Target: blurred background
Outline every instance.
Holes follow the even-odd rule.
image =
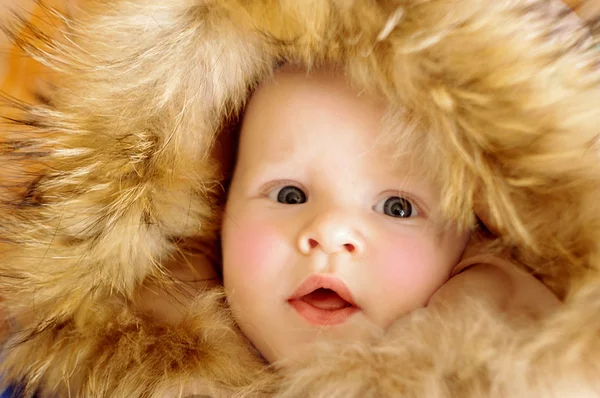
[[[44,69],[40,64],[26,57],[22,51],[11,43],[4,31],[0,31],[0,90],[9,95],[28,101],[34,101],[32,93],[41,83],[46,76]],[[0,24],[7,26],[15,26],[17,21],[15,13],[37,25],[43,25],[45,30],[59,29],[59,25],[50,28],[51,24],[46,10],[35,0],[0,0]],[[76,5],[73,0],[45,0],[46,5],[65,11]]]

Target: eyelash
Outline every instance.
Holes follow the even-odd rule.
[[[387,192],[384,194],[382,194],[373,207],[374,211],[381,203],[383,207],[386,201],[392,198],[396,197],[405,200],[411,207],[414,212],[416,212],[416,215],[407,217],[406,218],[422,217],[426,217],[427,215],[419,201],[409,194],[405,192],[397,191],[393,191],[391,192]],[[395,218],[386,214],[382,211],[381,212],[376,210],[379,213],[393,218]]]
[[[286,186],[293,186],[298,188],[302,190],[308,198],[307,189],[295,181],[291,180],[274,180],[276,181],[271,181],[262,186],[259,192],[260,196],[268,198],[272,190],[276,188],[282,188]]]

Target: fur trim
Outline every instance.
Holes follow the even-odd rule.
[[[166,392],[177,388],[183,384],[201,381],[206,389],[227,387],[231,394],[243,391],[248,385],[261,379],[264,365],[238,331],[224,306],[224,294],[218,289],[203,293],[189,308],[185,317],[174,327],[142,315],[133,313],[127,303],[114,299],[112,303],[104,301],[99,305],[89,304],[85,311],[91,319],[74,319],[50,325],[40,325],[40,330],[26,330],[13,334],[7,344],[6,351],[11,352],[3,364],[9,378],[26,381],[26,394],[33,394],[41,380],[45,383],[45,395],[60,395],[104,397],[164,397]],[[234,362],[239,366],[229,366]]]
[[[146,396],[166,391],[166,385],[194,377],[238,391],[256,380],[260,390],[279,389],[281,396],[298,396],[309,390],[315,396],[383,396],[533,396],[577,392],[597,393],[595,356],[599,354],[600,306],[598,243],[600,239],[598,136],[599,54],[588,30],[567,10],[548,0],[482,2],[478,0],[380,1],[200,0],[116,0],[94,4],[77,21],[67,20],[63,38],[51,40],[32,27],[14,40],[60,75],[49,105],[22,106],[19,135],[0,144],[4,155],[43,163],[42,171],[19,198],[3,202],[0,230],[0,285],[10,317],[21,321],[23,329],[12,335],[3,349],[4,370],[32,391],[41,386],[83,396]],[[397,114],[413,123],[416,140],[425,153],[445,166],[430,169],[444,187],[443,214],[466,225],[473,224],[472,208],[479,209],[501,237],[495,246],[510,250],[516,259],[568,302],[564,310],[531,330],[514,331],[483,315],[486,310],[478,306],[460,322],[455,318],[420,319],[406,331],[392,331],[372,344],[341,351],[333,346],[323,350],[321,363],[301,365],[278,382],[257,376],[260,364],[228,319],[227,310],[203,294],[182,323],[170,328],[154,323],[135,312],[135,292],[148,277],[167,282],[170,274],[160,265],[177,250],[180,239],[215,242],[223,173],[211,152],[219,132],[239,113],[256,83],[268,77],[280,62],[296,62],[308,68],[329,62],[344,67],[353,85],[385,96],[390,104],[387,133],[400,152],[404,147]]]

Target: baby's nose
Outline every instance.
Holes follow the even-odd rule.
[[[314,250],[318,249],[328,254],[332,254],[342,252],[346,252],[355,255],[361,255],[364,251],[364,242],[355,222],[353,217],[341,212],[330,212],[317,217],[300,233],[298,244],[299,250],[304,254],[309,254]]]

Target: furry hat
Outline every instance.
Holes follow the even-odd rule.
[[[57,79],[48,103],[36,106],[7,101],[19,117],[16,123],[5,122],[0,152],[37,170],[24,191],[2,202],[0,228],[0,289],[7,317],[14,326],[2,347],[0,369],[9,381],[22,383],[27,394],[92,397],[157,397],[189,393],[184,386],[196,385],[214,394],[240,394],[291,397],[382,397],[386,396],[473,397],[600,395],[600,370],[596,358],[600,353],[600,210],[600,166],[597,141],[600,123],[600,54],[588,28],[559,2],[544,0],[414,0],[277,0],[115,0],[92,2],[76,20],[65,18],[62,36],[53,40],[31,25],[15,41],[55,71]],[[444,185],[443,213],[465,225],[473,223],[472,208],[484,208],[489,226],[500,233],[494,247],[509,250],[516,261],[541,280],[566,303],[554,316],[518,330],[488,314],[483,303],[465,299],[464,305],[439,314],[418,313],[372,341],[339,348],[331,344],[321,347],[312,362],[293,364],[284,371],[269,370],[236,328],[218,287],[198,295],[177,324],[164,323],[139,310],[139,290],[147,282],[175,290],[179,281],[162,265],[179,250],[210,250],[216,240],[224,172],[212,153],[218,136],[235,121],[256,84],[269,77],[280,63],[297,63],[309,69],[327,63],[343,67],[351,85],[386,97],[391,107],[386,130],[400,150],[404,144],[400,120],[410,119],[418,133],[414,142],[434,160],[431,175]],[[190,249],[189,241],[201,242]]]

